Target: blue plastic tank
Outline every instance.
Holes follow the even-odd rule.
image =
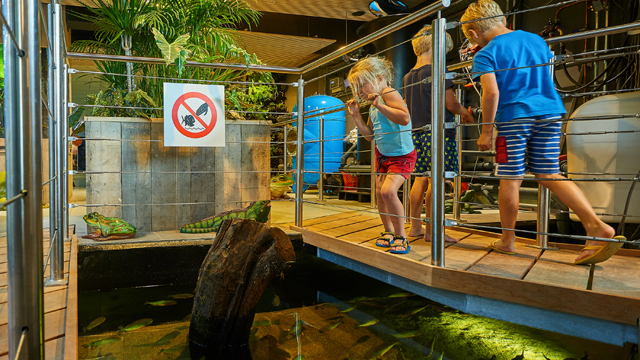
[[[345,136],[345,110],[324,115],[320,115],[304,119],[304,141],[319,140],[319,122],[323,120],[324,140],[324,173],[337,171],[341,163],[341,158],[344,152],[343,145],[343,139]],[[316,95],[305,98],[304,103],[305,112],[318,110],[307,115],[324,112],[326,108],[331,108],[344,106],[344,104],[340,99],[325,95]],[[319,171],[319,142],[313,142],[304,144],[303,169],[306,171]],[[303,192],[310,186],[316,186],[319,177],[319,173],[308,173],[303,175]],[[293,157],[293,168],[296,168],[296,157]],[[292,110],[297,112],[297,103]],[[293,123],[294,128],[298,123]]]

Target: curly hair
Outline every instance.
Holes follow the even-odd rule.
[[[384,88],[393,84],[394,78],[394,68],[392,62],[383,57],[373,56],[369,56],[358,61],[350,71],[347,77],[352,89],[354,95],[358,96],[362,87],[367,82],[371,83],[375,92],[380,93]]]
[[[499,5],[495,2],[491,0],[480,0],[471,4],[470,4],[463,15],[460,20],[462,22],[469,21],[473,21],[473,22],[462,24],[462,30],[465,36],[470,39],[469,29],[481,32],[484,32],[499,24],[503,24],[506,20],[504,16],[498,16],[503,14],[503,13]]]

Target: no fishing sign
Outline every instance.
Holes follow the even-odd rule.
[[[225,147],[225,129],[224,86],[218,85],[207,85],[164,83],[164,146],[177,147]]]

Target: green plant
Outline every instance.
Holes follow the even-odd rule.
[[[260,15],[243,0],[116,0],[109,2],[102,0],[91,0],[92,8],[86,5],[91,15],[75,13],[75,15],[96,25],[96,40],[77,41],[72,46],[73,51],[152,57],[162,57],[167,65],[121,63],[101,61],[95,61],[102,74],[98,78],[107,85],[107,89],[89,97],[90,103],[96,105],[146,107],[153,102],[153,107],[161,107],[163,102],[163,88],[165,82],[187,82],[191,80],[226,81],[244,81],[256,84],[227,86],[226,108],[230,110],[256,111],[263,112],[273,106],[270,102],[275,87],[261,83],[274,82],[271,74],[250,71],[193,67],[184,67],[187,60],[208,63],[239,62],[248,65],[261,63],[254,54],[250,54],[238,46],[234,29],[239,24],[252,25],[257,23]],[[91,114],[107,116],[129,116],[124,114],[143,116],[161,116],[160,111],[147,111],[105,108],[94,108]],[[126,100],[127,95],[135,88],[140,91],[136,97]],[[108,75],[110,74],[126,74],[130,76]],[[247,110],[246,104],[251,105],[251,110]]]

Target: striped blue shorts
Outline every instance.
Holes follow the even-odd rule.
[[[559,174],[559,151],[561,122],[556,120],[561,119],[561,115],[546,115],[529,118],[522,118],[503,123],[497,124],[498,132],[497,136],[504,136],[506,140],[508,163],[496,164],[496,174],[500,176],[517,177],[522,176],[527,172],[542,174]]]

